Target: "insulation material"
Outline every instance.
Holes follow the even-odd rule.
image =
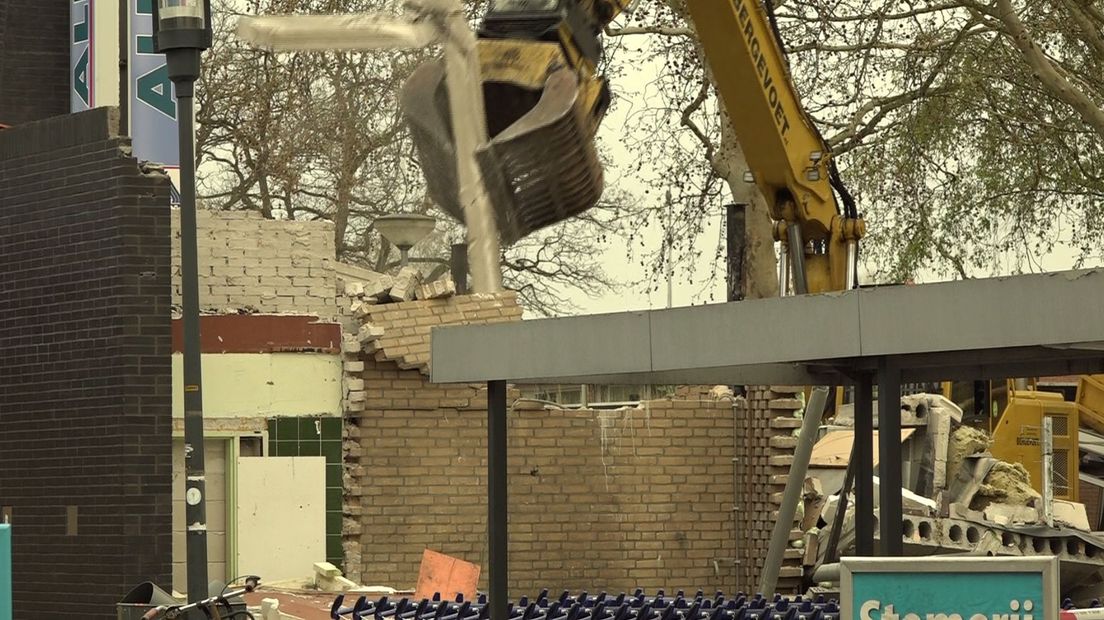
[[[989,437],[982,431],[971,427],[961,426],[951,434],[950,445],[947,460],[947,473],[950,478],[958,474],[967,457],[986,452],[989,447]],[[948,479],[948,486],[954,480]]]
[[[992,503],[998,503],[1028,506],[1041,496],[1031,487],[1028,473],[1024,467],[1018,463],[1013,464],[1000,461],[996,461],[971,501],[970,507],[975,510],[983,510]]]

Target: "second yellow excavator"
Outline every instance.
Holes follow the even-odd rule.
[[[537,230],[586,211],[597,203],[603,191],[603,176],[594,138],[611,100],[607,81],[599,72],[602,32],[627,6],[630,0],[492,0],[479,30],[478,48],[490,142],[477,154],[503,242],[509,244]],[[773,235],[787,247],[789,267],[782,267],[797,294],[842,290],[856,286],[857,245],[866,228],[840,178],[828,147],[798,99],[768,5],[756,0],[685,0],[684,4],[706,58],[716,88],[743,150],[755,183],[767,199],[775,226]],[[400,101],[427,177],[430,195],[442,208],[462,222],[463,210],[457,201],[456,156],[452,141],[443,64],[434,61],[418,68],[405,85]]]

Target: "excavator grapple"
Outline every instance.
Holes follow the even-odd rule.
[[[591,113],[575,72],[565,67],[549,71],[540,91],[488,79],[483,84],[489,142],[478,150],[477,159],[495,216],[502,243],[508,245],[540,229],[579,214],[596,205],[603,189],[603,172],[595,149]],[[432,60],[419,67],[405,84],[399,101],[427,180],[430,197],[449,214],[464,222],[457,186],[456,158],[443,61]]]

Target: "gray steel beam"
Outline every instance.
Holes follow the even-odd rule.
[[[901,451],[901,375],[900,370],[888,360],[883,360],[878,371],[879,449],[879,489],[880,493],[879,514],[881,549],[880,555],[893,557],[903,555],[903,512],[902,491],[903,485]]]
[[[490,620],[508,620],[508,589],[508,539],[507,528],[508,514],[507,491],[507,417],[506,382],[501,380],[488,381],[488,528],[489,590]]]
[[[873,482],[874,471],[873,458],[873,376],[869,374],[860,375],[855,387],[854,432],[855,486],[855,512],[856,556],[873,556],[875,551],[874,487]]]

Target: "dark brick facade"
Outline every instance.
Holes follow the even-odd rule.
[[[86,603],[88,618],[115,618],[113,604],[132,586],[146,579],[168,585],[171,572],[171,432],[170,219],[168,179],[162,173],[143,174],[129,153],[129,139],[114,136],[115,109],[101,108],[81,114],[61,116],[0,131],[0,506],[11,508],[14,550],[15,618],[46,617],[46,605]]]
[[[0,124],[14,125],[64,114],[69,111],[69,14],[71,2],[63,0],[0,0]]]

